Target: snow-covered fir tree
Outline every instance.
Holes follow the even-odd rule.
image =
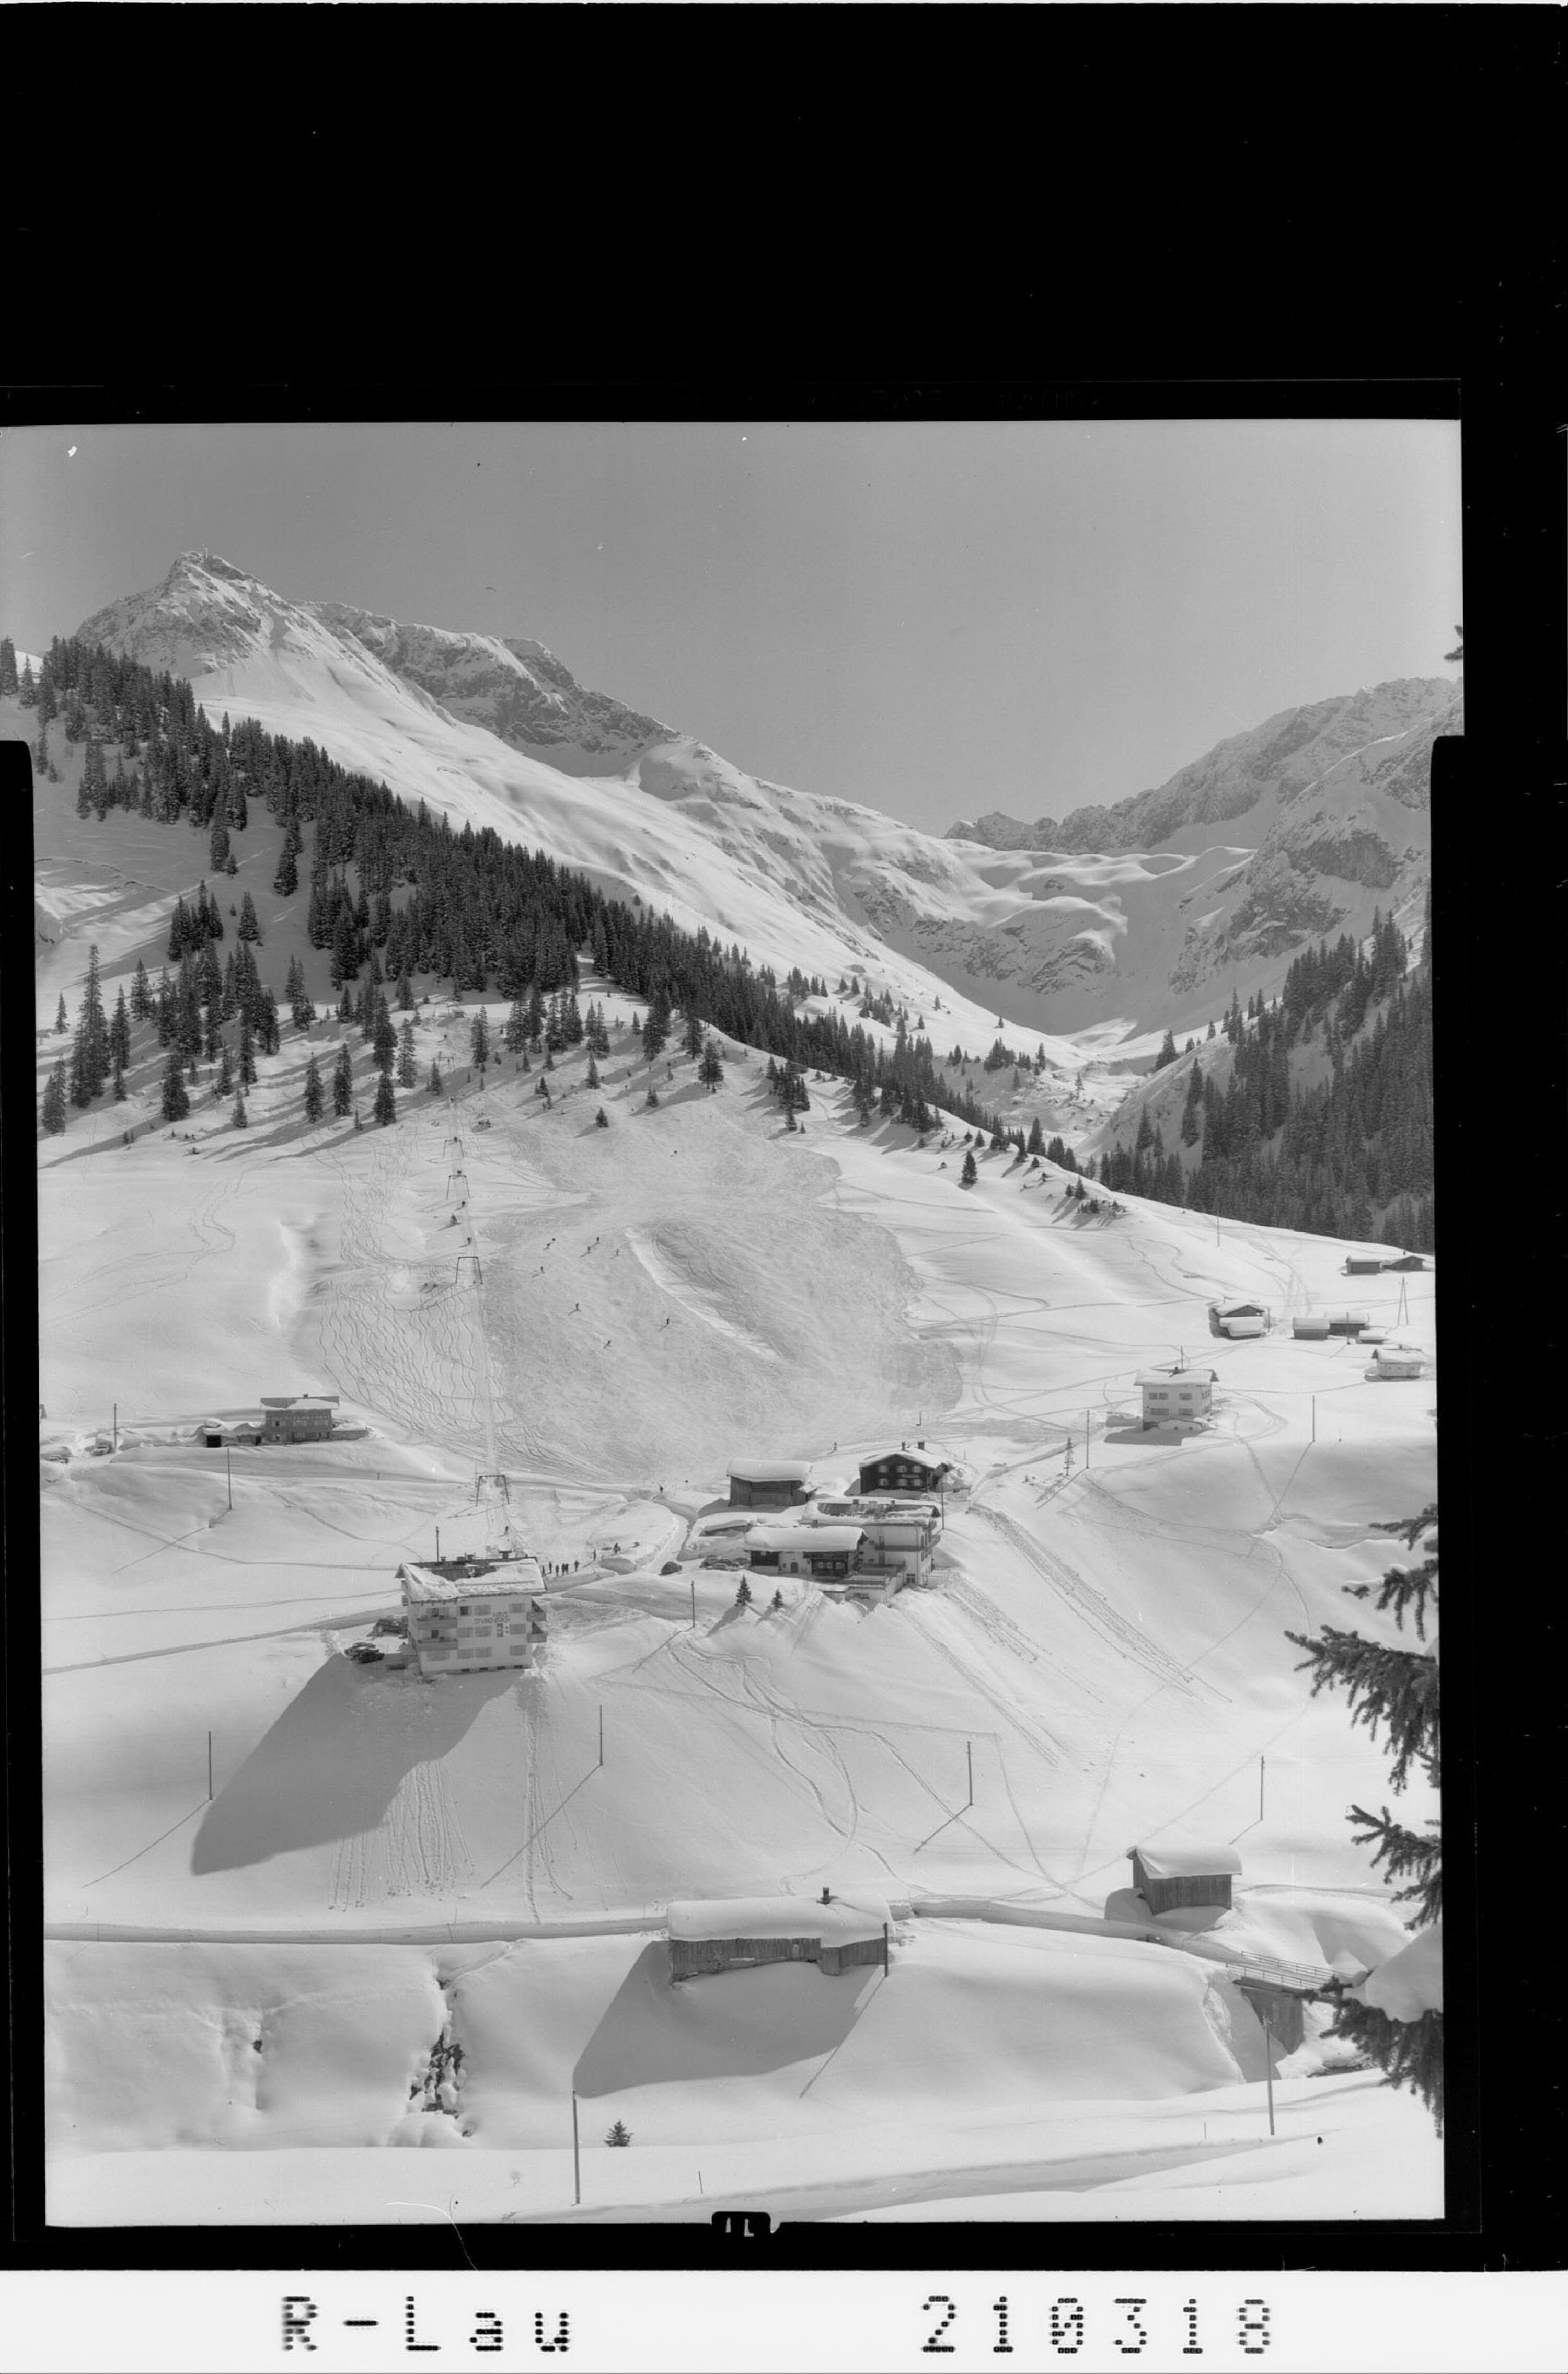
[[[1324,1626],[1315,1637],[1288,1632],[1287,1639],[1308,1652],[1302,1664],[1313,1672],[1313,1695],[1325,1687],[1346,1690],[1353,1722],[1382,1739],[1390,1762],[1389,1788],[1397,1796],[1414,1769],[1435,1790],[1441,1780],[1440,1686],[1436,1639],[1428,1636],[1439,1610],[1437,1509],[1433,1504],[1411,1520],[1392,1521],[1379,1527],[1421,1553],[1420,1565],[1389,1568],[1377,1585],[1347,1586],[1351,1595],[1369,1600],[1402,1631],[1408,1616],[1419,1647],[1374,1640],[1352,1630]],[[1348,2039],[1385,2071],[1385,2082],[1415,2091],[1430,2109],[1441,2133],[1444,2110],[1443,2014],[1440,2008],[1416,2005],[1393,2013],[1369,1999],[1363,1986],[1341,1992],[1331,2033]],[[1397,1899],[1415,1907],[1409,1926],[1420,1933],[1440,1929],[1442,1908],[1442,1836],[1435,1821],[1415,1831],[1384,1807],[1376,1815],[1357,1804],[1348,1814],[1358,1844],[1372,1848],[1372,1863],[1397,1881]]]

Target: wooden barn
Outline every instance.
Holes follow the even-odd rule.
[[[805,1575],[821,1579],[843,1579],[858,1562],[866,1534],[858,1522],[852,1522],[782,1525],[756,1529],[746,1544],[750,1567],[760,1571]]]
[[[294,1396],[264,1396],[260,1399],[264,1416],[262,1439],[265,1443],[292,1442],[327,1440],[332,1434],[337,1403],[337,1395],[308,1394]]]
[[[1266,1335],[1269,1331],[1270,1314],[1267,1307],[1248,1299],[1209,1305],[1208,1311],[1210,1330],[1214,1334],[1236,1338]]]
[[[728,1468],[730,1507],[771,1510],[800,1505],[811,1498],[809,1462],[790,1460],[755,1460],[733,1463]]]
[[[1387,1264],[1383,1254],[1352,1253],[1347,1255],[1343,1264],[1343,1275],[1366,1275],[1380,1274]]]
[[[1200,1423],[1208,1419],[1211,1411],[1213,1384],[1218,1381],[1215,1370],[1180,1369],[1171,1371],[1150,1369],[1138,1372],[1136,1381],[1142,1396],[1142,1424],[1145,1428],[1182,1421]]]
[[[1292,1336],[1303,1340],[1326,1340],[1330,1332],[1329,1320],[1326,1314],[1309,1314],[1292,1319]]]
[[[1429,1266],[1427,1257],[1418,1253],[1402,1253],[1398,1257],[1384,1262],[1383,1266],[1385,1270],[1398,1272],[1425,1272]]]
[[[1158,1845],[1131,1850],[1134,1887],[1156,1914],[1178,1908],[1199,1906],[1232,1907],[1232,1879],[1241,1872],[1241,1860],[1233,1847],[1198,1841],[1169,1840]]]
[[[538,1646],[545,1638],[544,1585],[540,1566],[531,1556],[473,1557],[400,1565],[397,1573],[407,1616],[409,1643],[424,1678],[430,1680],[456,1673],[533,1670]]]
[[[864,1496],[927,1497],[940,1493],[951,1464],[927,1453],[923,1441],[914,1446],[906,1444],[874,1454],[859,1463],[859,1493]]]
[[[1359,1336],[1362,1329],[1371,1323],[1368,1311],[1345,1310],[1327,1314],[1328,1333],[1332,1335],[1354,1338]]]
[[[824,1888],[820,1901],[789,1896],[671,1902],[666,1914],[671,1981],[781,1961],[811,1961],[829,1976],[853,1967],[887,1964],[890,1949],[891,1918],[887,1901],[867,1894],[831,1895]]]

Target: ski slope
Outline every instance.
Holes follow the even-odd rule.
[[[264,1062],[244,1134],[199,1104],[181,1136],[74,1127],[41,1147],[44,1681],[54,2215],[108,2220],[135,2189],[142,2217],[265,2218],[303,2181],[321,2215],[428,2214],[381,2166],[383,2145],[444,2137],[464,2154],[473,2215],[556,2216],[562,2209],[560,2105],[577,2084],[648,2145],[614,2160],[620,2205],[679,2204],[693,2188],[813,2185],[830,2133],[843,2215],[966,2188],[1084,2201],[1039,2171],[1070,2156],[1127,2215],[1166,2215],[1164,2184],[1126,2190],[1150,2150],[1200,2170],[1206,2118],[1256,2140],[1264,2039],[1222,1957],[1261,1952],[1348,1972],[1397,1947],[1399,1913],[1350,1841],[1343,1809],[1385,1792],[1384,1759],[1331,1698],[1307,1697],[1286,1631],[1334,1620],[1390,1559],[1374,1522],[1421,1508],[1434,1490],[1432,1381],[1370,1383],[1353,1346],[1209,1337],[1206,1303],[1250,1291],[1280,1311],[1344,1299],[1341,1245],[1130,1203],[1114,1223],[1064,1200],[1058,1176],[988,1154],[964,1193],[956,1146],[857,1125],[841,1086],[813,1081],[804,1130],[789,1134],[743,1050],[709,1097],[682,1060],[644,1064],[614,991],[584,981],[608,1012],[613,1052],[590,1092],[580,1050],[558,1056],[548,1104],[507,1058],[480,1087],[462,1074],[472,1007],[418,1009],[419,1077],[439,1053],[457,1101],[409,1094],[392,1130],[300,1123],[298,1043]],[[859,1451],[919,1436],[959,1465],[933,1587],[867,1610],[791,1578],[745,1610],[691,1529],[738,1454],[811,1457],[825,1481],[852,1481]],[[498,1519],[492,1473],[507,1475],[505,1515],[557,1577],[542,1670],[423,1683],[340,1654],[395,1604],[398,1559],[483,1544]],[[665,1987],[658,1925],[669,1898],[864,1885],[905,1904],[888,1976],[790,1968]],[[1334,2062],[1310,2033],[1279,2090],[1326,2141],[1344,2215],[1435,2214],[1441,2163],[1423,2114]],[[1126,1933],[1132,1844],[1192,1828],[1239,1844],[1236,1907],[1180,1951]],[[306,1386],[339,1393],[345,1435],[292,1450],[199,1451],[194,1421]],[[1135,1371],[1183,1351],[1219,1373],[1213,1427],[1182,1442],[1129,1429]],[[409,2112],[408,2091],[444,2035],[467,2039],[454,2109]],[[1229,2171],[1229,2215],[1284,2215],[1263,2175]],[[1070,1918],[1073,1929],[1003,1925],[940,1910],[954,1902]],[[1411,1330],[1431,1341],[1431,1275],[1407,1279]],[[122,1449],[88,1455],[117,1404]]]

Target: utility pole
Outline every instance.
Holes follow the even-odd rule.
[[[1266,1759],[1260,1755],[1259,1765],[1259,1822],[1263,1821],[1264,1814],[1265,1772]]]
[[[212,1801],[214,1792],[213,1786],[213,1768],[212,1732],[207,1730],[207,1761],[208,1802]]]
[[[1086,1408],[1086,1415],[1085,1468],[1087,1472],[1090,1463],[1091,1428],[1091,1412]]]
[[[441,1555],[440,1548],[439,1525],[435,1529],[436,1555],[436,1563],[439,1564]]]
[[[574,2205],[581,2205],[580,2159],[577,2098],[573,2090],[572,2097],[574,2180]]]
[[[598,1710],[598,1767],[602,1769],[604,1762],[604,1721],[602,1705]]]
[[[973,1805],[973,1752],[972,1742],[966,1741],[966,1761],[968,1779],[968,1796],[965,1811]]]
[[[232,1507],[231,1469],[231,1453],[226,1446],[226,1470],[228,1488],[228,1508],[231,1512]]]
[[[1267,2011],[1265,2007],[1261,2013],[1266,2052],[1266,2073],[1268,2126],[1270,2135],[1275,2134],[1275,2125],[1272,2062],[1272,2035]]]
[[[691,1612],[690,1628],[696,1628],[695,1579],[693,1575],[690,1580]]]
[[[113,1448],[117,1453],[117,1402],[112,1404],[112,1421]]]

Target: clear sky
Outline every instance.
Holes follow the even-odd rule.
[[[14,429],[0,437],[0,630],[35,650],[112,599],[158,582],[180,551],[207,546],[291,598],[335,598],[404,619],[543,641],[583,682],[698,736],[749,770],[820,793],[855,798],[931,830],[996,807],[1028,820],[1149,789],[1218,741],[1283,709],[1400,676],[1439,676],[1461,611],[1458,427],[1456,422],[1221,422],[145,427]]]

